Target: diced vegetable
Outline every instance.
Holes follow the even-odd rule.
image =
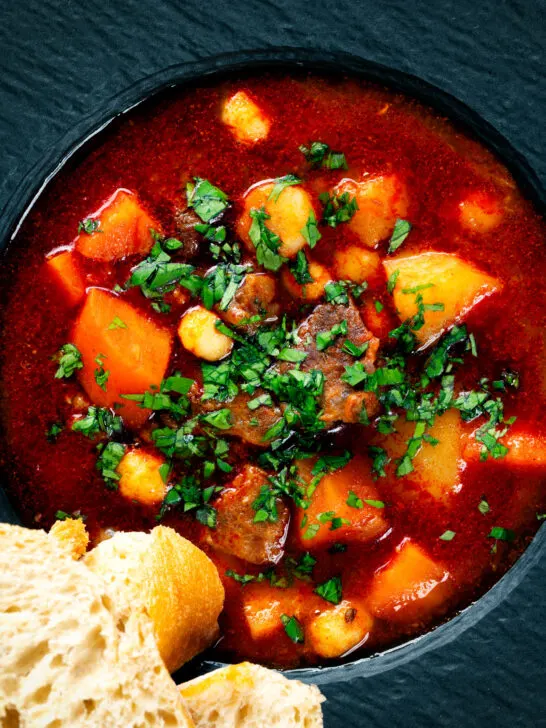
[[[271,586],[267,583],[252,584],[245,586],[242,595],[243,613],[247,627],[253,640],[264,640],[276,635],[284,634],[284,629],[281,619],[281,614],[297,615],[301,608],[301,595],[296,588],[279,589]]]
[[[342,656],[365,641],[369,635],[373,624],[373,619],[363,603],[350,600],[343,600],[340,604],[324,610],[310,621],[306,627],[306,635],[313,650],[323,658],[330,659]]]
[[[424,323],[420,328],[414,330],[415,335],[422,346],[430,344],[455,322],[459,321],[476,305],[486,297],[502,289],[502,282],[484,273],[455,255],[441,252],[430,251],[415,256],[386,259],[383,264],[388,277],[399,271],[393,290],[394,303],[402,322],[418,313],[418,299],[422,298]]]
[[[358,284],[371,281],[376,280],[383,275],[380,258],[377,253],[367,249],[356,246],[349,246],[335,251],[334,258],[335,269],[338,279],[343,280],[348,280]]]
[[[118,189],[99,210],[83,223],[93,221],[97,224],[91,225],[80,224],[80,233],[75,241],[76,250],[83,256],[100,261],[112,261],[119,260],[131,255],[145,256],[151,249],[153,245],[152,229],[159,232],[158,223],[147,213],[138,199],[132,192],[124,189]]]
[[[138,449],[130,449],[123,457],[117,468],[120,478],[118,482],[119,492],[128,499],[150,506],[156,505],[162,502],[167,492],[167,487],[161,475],[160,468],[165,462],[164,458],[158,454]]]
[[[399,546],[392,560],[374,576],[367,602],[368,608],[372,614],[381,619],[401,623],[427,622],[433,615],[451,595],[453,587],[449,572],[439,563],[430,558],[421,547],[406,539]]]
[[[65,294],[68,302],[71,306],[77,305],[83,298],[85,294],[85,283],[72,251],[64,251],[48,259],[46,265],[51,274],[59,286]]]
[[[122,394],[140,394],[161,383],[170,357],[171,347],[171,335],[133,307],[116,296],[99,289],[92,288],[89,292],[73,330],[73,342],[80,351],[84,367],[78,373],[79,379],[87,394],[94,404],[104,407],[116,407],[126,424],[133,427],[141,426],[149,415],[149,411],[138,407],[137,403],[123,398]],[[105,390],[95,380],[96,357],[101,354],[104,368],[109,373]],[[112,322],[119,319],[126,326],[112,328]]]
[[[377,537],[388,529],[388,524],[383,514],[383,509],[370,505],[366,501],[381,502],[381,497],[372,479],[370,464],[364,456],[355,456],[344,467],[322,476],[309,499],[310,503],[308,509],[298,508],[296,519],[298,537],[303,548],[309,549],[327,545],[337,542],[358,541],[367,541]],[[309,483],[313,482],[312,465],[307,461],[300,461],[299,467],[302,477]],[[355,496],[353,500],[351,493]]]
[[[216,361],[228,356],[233,346],[233,340],[217,329],[216,325],[221,320],[212,312],[200,306],[191,309],[185,313],[179,324],[178,333],[182,346],[198,357],[210,361]]]
[[[270,121],[255,102],[251,99],[249,95],[243,91],[239,91],[229,98],[225,100],[222,109],[221,118],[223,122],[230,127],[235,137],[240,141],[244,143],[251,144],[264,140],[268,135],[270,127]]]
[[[277,248],[278,255],[284,258],[292,258],[308,243],[305,232],[310,216],[316,220],[316,216],[310,196],[304,188],[299,185],[291,185],[283,188],[278,197],[270,198],[275,186],[275,181],[267,181],[250,188],[244,197],[244,210],[237,223],[238,233],[250,250],[259,252],[253,234],[252,225],[254,221],[250,214],[252,210],[258,211],[263,209],[268,217],[263,223],[267,229],[280,238]]]
[[[459,203],[459,219],[463,227],[474,232],[481,233],[487,233],[495,229],[502,221],[504,215],[502,204],[493,195],[478,191],[471,194]]]
[[[414,491],[408,485],[424,490],[437,499],[445,500],[451,495],[459,491],[461,486],[460,473],[462,442],[462,430],[460,416],[458,410],[450,410],[436,418],[434,424],[426,430],[428,440],[423,440],[420,450],[412,460],[413,471],[402,479],[393,480],[393,487],[399,495],[406,499],[411,499]],[[394,464],[397,459],[402,457],[407,449],[407,444],[415,431],[415,422],[408,422],[402,417],[394,423],[396,432],[377,437],[373,443],[384,448]]]
[[[395,174],[372,177],[365,177],[360,183],[350,179],[343,179],[335,189],[336,196],[347,192],[351,197],[355,197],[358,208],[348,225],[359,237],[362,243],[371,248],[375,247],[378,243],[391,235],[397,219],[406,217],[408,207],[408,198],[406,186]]]
[[[274,498],[275,520],[256,521],[257,511],[253,505],[259,497],[262,488],[267,488],[268,479],[266,473],[256,466],[245,464],[242,470],[216,500],[217,520],[216,528],[207,532],[206,537],[211,545],[222,552],[230,554],[254,564],[275,563],[282,557],[284,544],[289,517],[289,511],[280,498]]]
[[[503,465],[520,466],[528,468],[546,469],[546,438],[529,432],[514,432],[510,431],[499,440],[509,449],[502,459]],[[463,454],[464,460],[472,462],[479,461],[484,446],[471,436],[465,442]]]
[[[327,268],[313,261],[309,261],[307,269],[308,275],[308,282],[304,283],[299,283],[291,270],[285,267],[282,271],[282,280],[284,285],[291,295],[305,302],[310,302],[319,300],[324,294],[326,284],[333,279]]]

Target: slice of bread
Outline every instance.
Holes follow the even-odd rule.
[[[168,670],[172,672],[213,643],[219,634],[218,617],[223,607],[224,591],[217,569],[204,552],[170,528],[158,526],[149,533],[137,532],[116,533],[113,537],[102,542],[85,556],[84,563],[108,584],[119,606],[142,605],[153,622],[157,644]]]
[[[242,663],[223,668],[199,677],[180,686],[180,691],[193,718],[196,728],[283,728],[322,728],[323,724],[321,704],[324,698],[317,687],[286,678],[279,673],[251,663]]]
[[[61,546],[44,532],[0,524],[0,727],[5,728],[170,728],[191,728],[193,724],[178,690],[165,668],[155,642],[151,621],[139,608],[127,612],[116,605],[103,581],[82,562],[73,559],[69,549]]]

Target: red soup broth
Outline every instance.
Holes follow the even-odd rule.
[[[518,189],[509,172],[487,149],[432,111],[403,96],[362,81],[305,74],[267,74],[166,91],[114,121],[54,177],[27,215],[4,259],[1,284],[7,296],[2,316],[1,383],[2,458],[8,492],[25,526],[49,529],[59,511],[83,516],[94,543],[118,530],[150,530],[160,521],[201,546],[217,565],[227,591],[216,656],[233,660],[250,659],[282,667],[315,664],[377,652],[430,629],[476,599],[514,563],[536,531],[545,505],[546,442],[541,422],[546,396],[545,291],[546,262],[544,223]],[[219,515],[217,529],[177,504],[165,507],[108,487],[97,465],[97,445],[106,446],[103,432],[90,438],[70,428],[93,405],[110,407],[108,389],[83,385],[82,369],[70,377],[55,379],[60,347],[74,341],[76,320],[94,290],[106,291],[171,340],[164,377],[177,372],[197,382],[190,394],[193,408],[202,391],[202,359],[183,346],[176,331],[183,315],[202,301],[182,286],[166,294],[169,312],[156,311],[139,287],[123,288],[132,271],[149,253],[151,226],[162,239],[173,237],[185,243],[183,258],[201,276],[215,264],[207,239],[193,230],[195,211],[187,219],[186,184],[195,177],[208,180],[227,195],[231,203],[219,221],[242,249],[242,261],[261,271],[252,248],[239,239],[247,189],[260,182],[294,174],[317,216],[321,239],[304,253],[334,281],[346,279],[351,262],[363,256],[368,289],[350,299],[360,323],[380,340],[376,368],[392,355],[397,341],[388,334],[405,320],[395,295],[388,291],[384,261],[436,251],[450,254],[466,265],[451,284],[457,321],[473,333],[477,356],[468,350],[454,366],[456,392],[485,390],[502,399],[505,418],[517,417],[500,440],[508,449],[503,456],[480,459],[481,446],[472,434],[488,420],[483,416],[463,423],[456,408],[436,419],[430,433],[439,443],[424,440],[407,476],[397,477],[394,471],[415,426],[404,424],[398,437],[376,432],[380,406],[367,425],[342,418],[318,434],[323,446],[305,473],[322,453],[354,455],[349,464],[320,478],[306,510],[287,495],[278,500],[276,516],[254,524],[255,498],[274,471],[251,471],[264,449],[225,429],[215,433],[227,441],[229,473],[217,468],[199,487],[217,486],[207,506]],[[359,212],[334,228],[320,221],[325,205],[318,197],[348,178],[350,195],[377,179],[391,180],[372,200],[357,195]],[[136,418],[112,439],[162,462],[152,434],[159,427],[179,427],[191,414],[178,421],[131,405]],[[284,266],[269,273],[275,293],[275,327],[283,314],[299,325],[325,303],[323,290],[315,300],[295,296]],[[311,164],[299,148],[315,140],[345,155],[346,164],[336,169]],[[391,458],[384,477],[373,478],[368,446],[384,447]],[[164,492],[202,465],[175,459]],[[398,250],[387,253],[396,218],[411,222],[411,231]],[[231,117],[225,104],[241,90],[254,105]],[[477,270],[480,295],[461,304],[457,286],[469,287]],[[115,352],[95,364],[104,370],[123,365],[123,352]],[[422,367],[434,344],[408,357],[410,371]],[[81,230],[80,223],[91,218],[106,226],[103,232]],[[158,341],[143,328],[143,339],[158,357]],[[112,206],[122,194],[132,202],[115,215]],[[89,328],[78,334],[84,348],[93,348]],[[335,334],[327,354],[342,347]],[[244,428],[258,412],[248,409]],[[211,409],[230,408],[229,400]],[[124,417],[123,406],[110,411]],[[326,378],[340,375],[327,368]],[[54,422],[63,430],[51,434]]]

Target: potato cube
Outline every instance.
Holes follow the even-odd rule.
[[[253,144],[263,140],[268,137],[270,126],[270,121],[245,91],[240,91],[224,101],[221,116],[222,121],[229,127],[236,138],[240,141],[247,144]]]
[[[339,280],[348,280],[358,284],[375,280],[383,274],[380,257],[376,252],[356,246],[349,246],[349,247],[334,251],[334,262],[336,274]]]
[[[343,179],[335,188],[335,194],[340,195],[348,191],[350,197],[356,197],[358,209],[348,224],[351,229],[358,235],[362,243],[371,248],[375,247],[380,241],[390,236],[394,228],[396,219],[406,217],[408,206],[408,197],[405,185],[395,174],[364,178],[360,183],[350,179]]]
[[[145,255],[151,250],[154,241],[151,234],[151,230],[159,231],[159,225],[145,210],[135,194],[125,189],[118,189],[101,208],[92,214],[88,220],[96,223],[97,229],[91,232],[82,231],[75,240],[75,248],[83,256],[104,262],[119,260],[131,255]]]
[[[121,477],[118,484],[120,494],[129,499],[148,506],[153,506],[162,502],[167,492],[167,487],[158,469],[166,462],[161,455],[134,448],[127,451],[119,463],[117,470]]]
[[[287,267],[283,267],[282,274],[282,280],[285,287],[295,299],[297,298],[305,302],[311,302],[316,301],[323,297],[326,284],[333,279],[327,268],[318,263],[313,261],[309,261],[308,270],[309,274],[313,281],[309,283],[299,284],[296,280],[293,274]]]
[[[407,488],[408,482],[419,490],[424,490],[436,499],[446,501],[450,495],[459,491],[461,487],[460,475],[462,460],[462,429],[459,411],[450,410],[435,419],[434,424],[426,432],[439,443],[434,445],[424,441],[419,451],[412,461],[414,470],[405,477],[393,479],[393,489],[404,498],[410,498],[412,491]],[[403,456],[406,451],[408,442],[412,436],[415,428],[415,422],[408,422],[401,418],[395,424],[396,432],[375,437],[373,444],[383,447],[392,461]]]
[[[471,194],[459,203],[459,219],[463,227],[474,232],[481,233],[488,233],[497,227],[502,221],[504,214],[501,202],[492,195],[479,191]]]
[[[508,452],[500,461],[501,465],[519,466],[541,470],[546,469],[546,439],[540,435],[536,435],[532,433],[523,431],[515,432],[510,430],[499,441],[508,448]],[[463,452],[464,460],[468,462],[476,462],[480,460],[483,445],[472,436],[466,439]]]
[[[316,216],[311,199],[307,191],[301,185],[294,185],[285,187],[276,199],[269,199],[275,183],[272,179],[256,185],[247,190],[244,200],[244,210],[237,223],[237,229],[240,236],[252,253],[255,249],[249,236],[252,220],[250,216],[250,210],[264,208],[270,218],[265,221],[266,227],[280,237],[279,255],[289,258],[294,257],[307,243],[302,231],[305,227],[311,214]]]
[[[374,616],[390,621],[407,624],[428,621],[434,612],[439,609],[452,593],[453,585],[449,572],[439,563],[430,558],[422,548],[406,538],[397,548],[393,558],[380,570],[374,575],[367,601],[368,608]]]
[[[313,618],[306,626],[306,636],[313,650],[320,656],[327,659],[341,657],[363,643],[369,636],[373,623],[373,618],[362,603],[347,600],[343,600],[340,604],[328,608]]]
[[[449,327],[454,323],[461,320],[471,309],[486,297],[502,289],[501,281],[479,270],[455,255],[441,252],[430,251],[413,256],[385,259],[383,263],[388,278],[399,270],[393,295],[395,304],[401,320],[405,321],[415,315],[417,311],[416,296],[421,295],[425,305],[442,304],[441,310],[424,310],[424,325],[414,332],[422,348],[433,342]]]
[[[252,639],[257,641],[267,639],[275,635],[284,635],[284,629],[280,615],[285,614],[298,616],[301,609],[301,597],[296,589],[291,587],[284,589],[275,588],[266,583],[252,584],[246,585],[242,593],[244,618]]]
[[[344,467],[323,476],[310,499],[310,506],[306,509],[299,508],[296,517],[296,525],[301,546],[306,549],[326,546],[335,542],[358,541],[367,541],[376,538],[387,530],[388,524],[383,515],[383,508],[375,505],[381,503],[380,496],[372,479],[370,463],[367,458],[357,455]],[[311,482],[313,465],[301,460],[298,466],[301,475],[307,482]],[[372,500],[375,504],[366,503]]]

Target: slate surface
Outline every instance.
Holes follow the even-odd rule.
[[[546,157],[541,155],[546,97],[543,50],[546,43],[546,6],[541,0],[464,0],[452,1],[304,0],[179,0],[85,0],[0,0],[0,210],[7,204],[36,164],[90,113],[136,81],[170,65],[235,50],[286,46],[347,51],[416,75],[435,84],[469,104],[513,143],[546,185]],[[543,644],[546,622],[543,605],[546,594],[545,534],[544,529],[517,569],[463,617],[420,643],[354,667],[316,676],[327,696],[325,728],[382,728],[480,726],[535,728],[546,725],[546,676]]]

